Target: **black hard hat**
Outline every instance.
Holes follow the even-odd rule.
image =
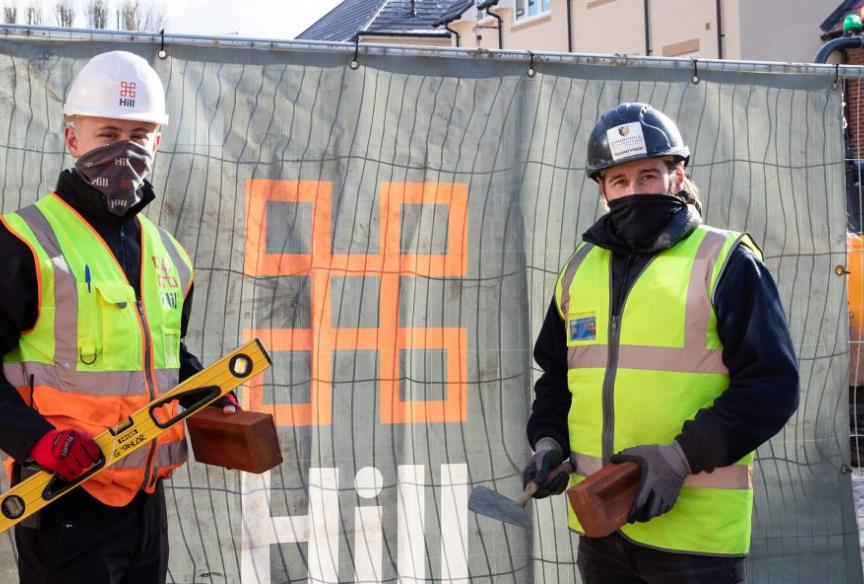
[[[670,156],[683,161],[686,167],[691,152],[683,141],[677,125],[663,113],[644,103],[622,103],[604,113],[592,131],[588,144],[587,171],[589,177],[595,180],[601,171],[622,163],[649,158]]]

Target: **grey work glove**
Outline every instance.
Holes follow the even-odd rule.
[[[562,447],[552,438],[544,437],[537,441],[534,454],[530,458],[523,470],[523,490],[531,482],[536,483],[539,487],[532,497],[538,499],[562,493],[566,488],[569,481],[569,476],[566,472],[558,475],[546,484],[550,472],[561,464],[565,459]]]
[[[639,464],[641,471],[639,486],[628,516],[628,522],[645,522],[670,510],[677,499],[685,479],[691,472],[689,463],[679,443],[674,441],[669,445],[645,445],[626,449],[612,456],[609,462],[616,463],[628,461]]]

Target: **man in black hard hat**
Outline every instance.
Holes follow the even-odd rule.
[[[585,584],[712,584],[744,582],[743,559],[750,547],[753,451],[781,429],[798,405],[798,369],[785,316],[773,281],[762,260],[761,253],[748,235],[702,225],[699,191],[685,173],[690,154],[674,121],[645,103],[623,103],[602,115],[589,140],[587,169],[609,210],[587,232],[561,272],[552,301],[535,346],[534,357],[544,373],[537,382],[527,433],[534,452],[523,471],[523,483],[538,483],[537,498],[562,493],[569,483],[564,474],[548,480],[549,472],[568,458],[577,468],[568,481],[575,485],[611,462],[634,461],[641,467],[640,484],[625,527],[605,538],[580,538],[578,564]],[[582,527],[570,509],[569,526],[577,532]]]

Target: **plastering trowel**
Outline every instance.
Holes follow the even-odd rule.
[[[525,506],[539,488],[538,484],[534,482],[529,482],[524,491],[517,500],[511,499],[482,485],[476,487],[472,490],[468,503],[468,509],[476,513],[520,527],[527,528],[531,526],[531,518]],[[574,468],[570,461],[566,461],[550,472],[546,480],[547,484],[561,473],[572,473]]]

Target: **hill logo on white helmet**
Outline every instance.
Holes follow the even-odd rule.
[[[121,81],[120,84],[119,97],[120,95],[119,106],[126,107],[135,107],[136,84],[135,82],[127,81]]]

